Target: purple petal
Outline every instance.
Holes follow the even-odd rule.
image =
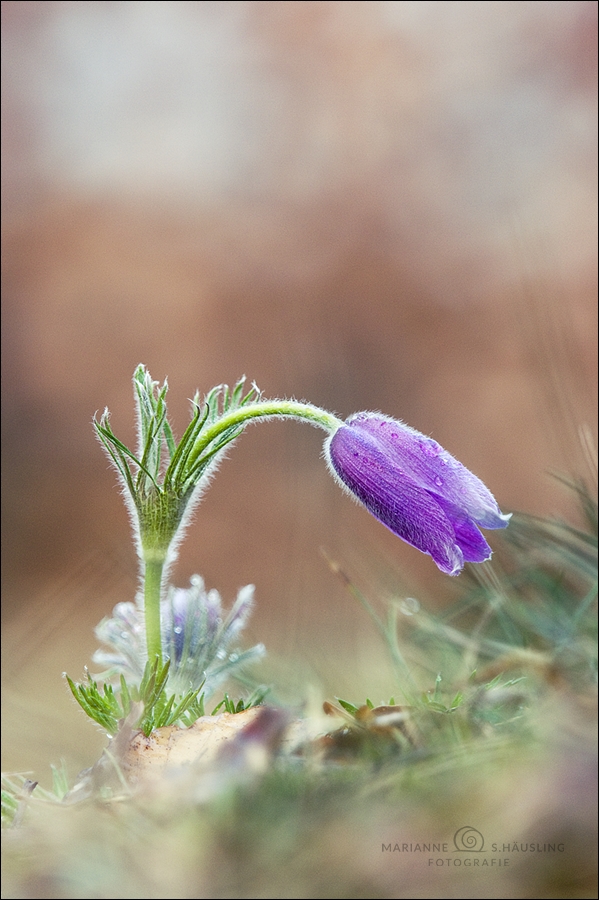
[[[477,527],[467,520],[460,524],[454,524],[454,528],[456,537],[456,541],[462,552],[465,561],[480,563],[490,559],[492,555],[491,549],[487,542]]]
[[[329,440],[327,448],[332,467],[338,478],[367,509],[393,532],[408,543],[431,556],[439,568],[447,574],[458,574],[463,566],[464,558],[453,525],[436,499],[399,468],[386,450],[367,431],[342,425]]]
[[[452,522],[456,537],[456,542],[462,551],[465,561],[481,563],[492,557],[492,550],[476,525],[469,519],[453,504],[437,496],[436,500],[445,512],[448,518]]]
[[[370,435],[394,462],[398,469],[429,493],[450,502],[468,518],[482,527],[493,529],[506,527],[511,516],[502,514],[495,499],[484,483],[445,450],[434,440],[397,420],[375,413],[358,413],[347,420],[346,425],[354,431]]]

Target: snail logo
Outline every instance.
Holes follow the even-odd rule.
[[[463,826],[454,833],[454,845],[457,852],[482,852],[484,847],[484,837],[479,831],[471,826]]]

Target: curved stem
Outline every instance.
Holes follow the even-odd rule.
[[[238,408],[222,416],[212,425],[203,430],[194,445],[189,457],[189,464],[193,463],[213,440],[228,429],[252,419],[262,419],[271,417],[280,418],[300,418],[328,432],[334,431],[344,423],[338,417],[314,405],[290,400],[274,400],[259,402]]]

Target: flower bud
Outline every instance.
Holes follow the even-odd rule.
[[[502,514],[492,494],[480,480],[435,441],[397,420],[375,413],[364,412],[353,415],[334,432],[325,444],[325,455],[331,470],[341,484],[378,519],[400,538],[430,556],[442,571],[451,575],[459,574],[465,562],[482,562],[490,558],[493,553],[477,526],[492,529],[506,527],[511,516]]]

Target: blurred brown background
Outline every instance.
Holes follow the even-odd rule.
[[[571,499],[549,472],[589,473],[581,432],[596,434],[596,4],[589,2],[3,2],[3,152],[4,704],[4,769],[33,769],[43,781],[47,763],[64,755],[73,769],[90,764],[103,741],[67,697],[60,673],[79,677],[95,646],[92,628],[120,599],[133,599],[137,568],[124,507],[90,425],[93,412],[109,406],[117,434],[127,442],[133,438],[132,372],[140,361],[170,386],[170,409],[179,435],[187,423],[192,393],[245,374],[268,395],[309,399],[342,415],[378,408],[433,436],[488,483],[504,509],[574,516]],[[240,585],[255,582],[258,605],[247,639],[266,642],[275,678],[301,693],[306,682],[355,700],[386,697],[391,683],[384,652],[363,613],[331,574],[318,550],[323,545],[377,598],[404,591],[432,603],[445,603],[457,586],[340,493],[320,458],[322,434],[297,424],[276,422],[248,430],[223,467],[199,509],[173,574],[180,585],[198,570],[229,606]]]

